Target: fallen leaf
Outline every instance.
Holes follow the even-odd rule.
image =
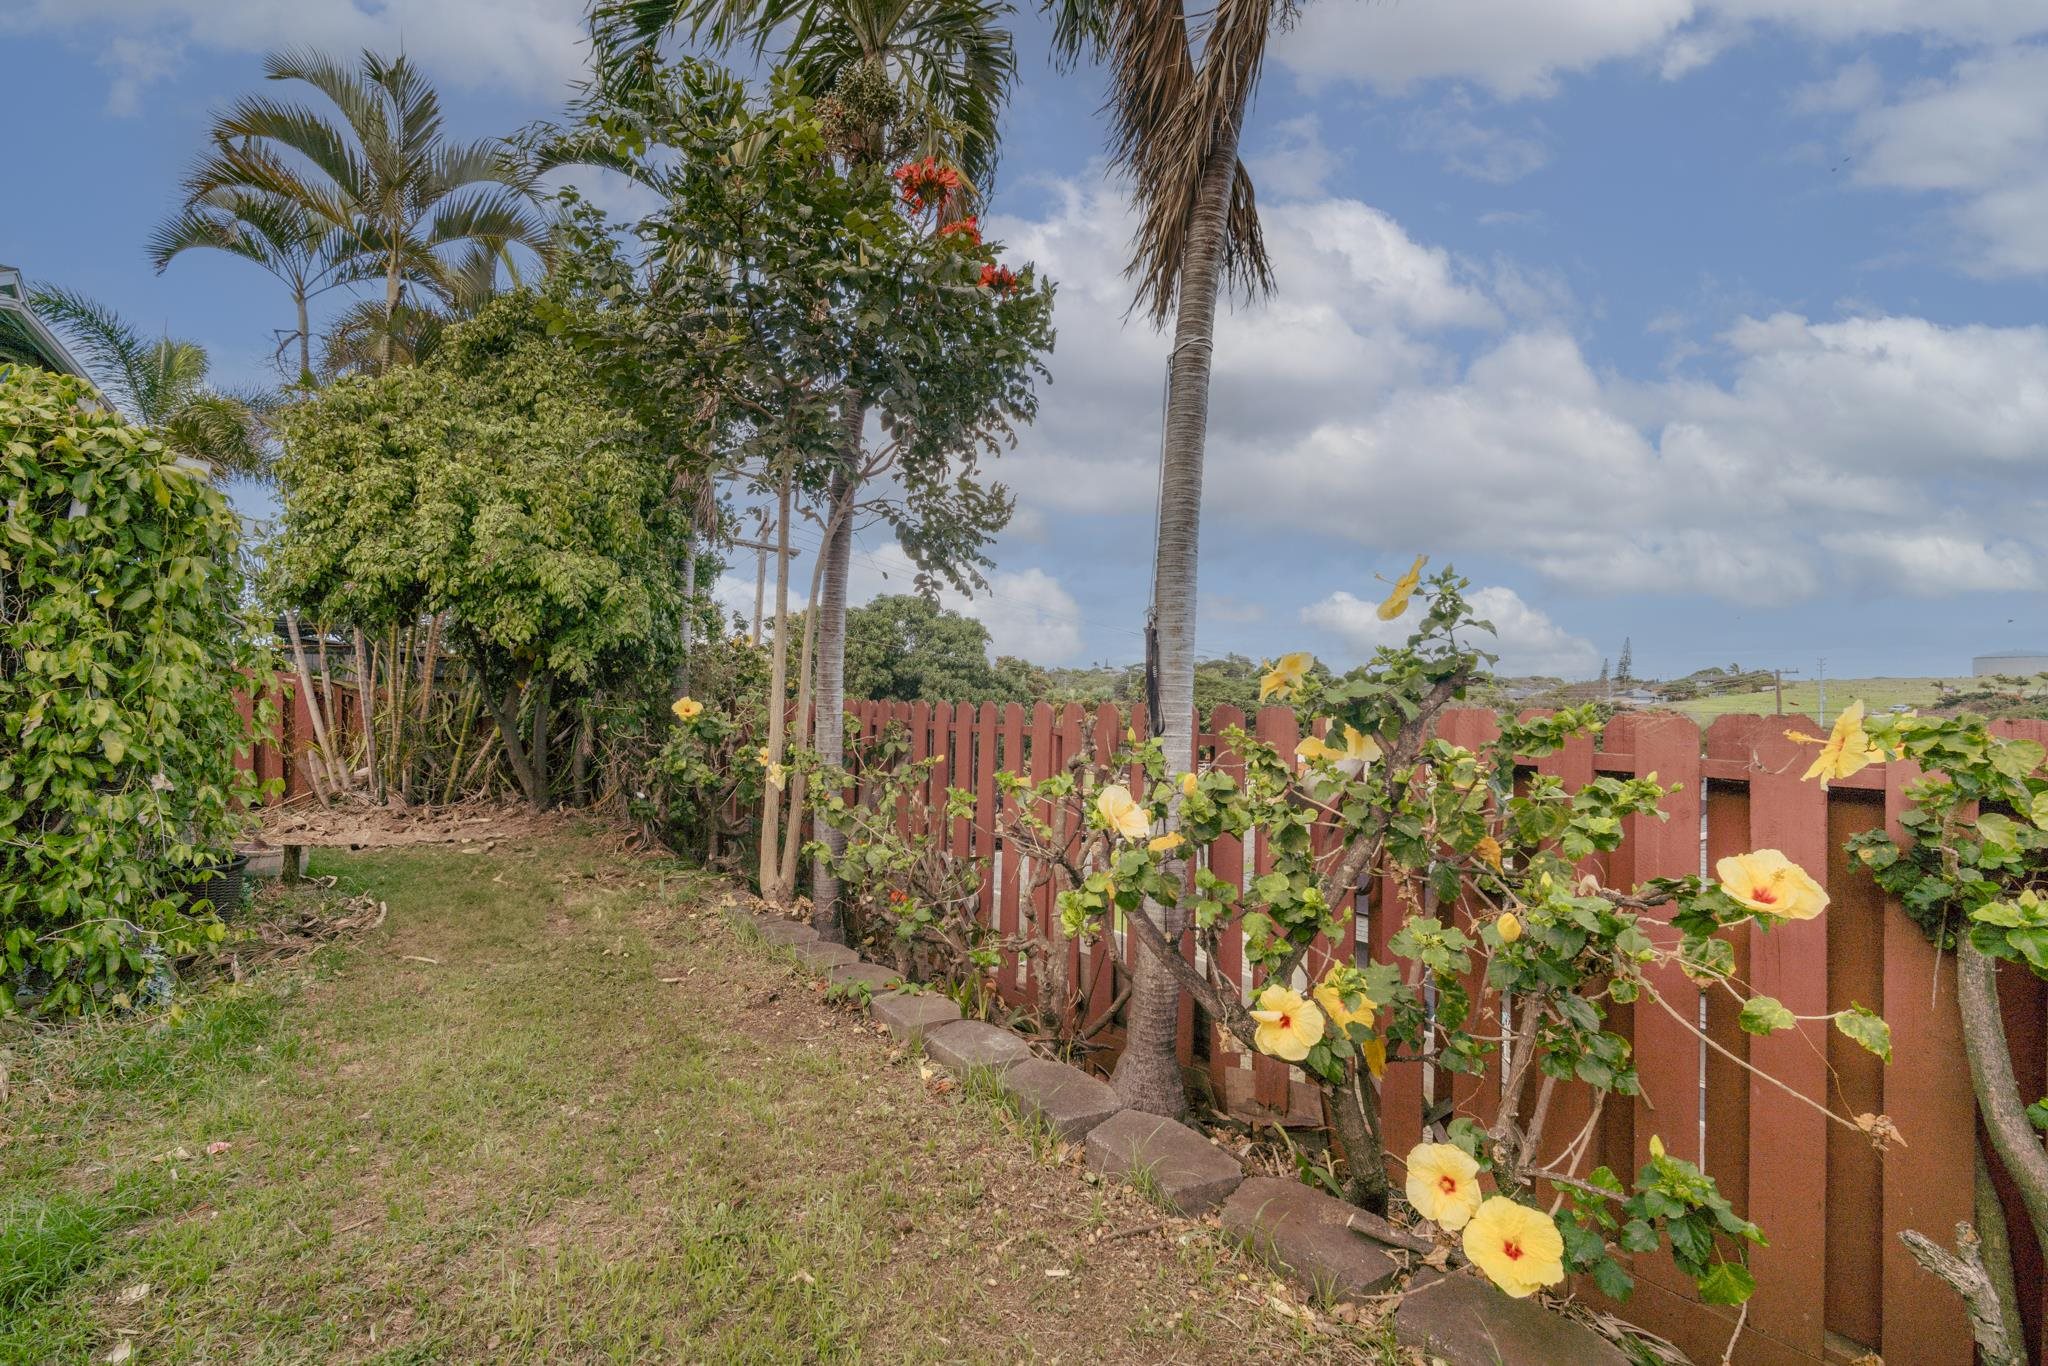
[[[1069,1277],[1071,1273],[1068,1269],[1062,1268],[1047,1269],[1044,1273],[1046,1278],[1057,1279],[1061,1279]]]
[[[152,1287],[148,1282],[138,1282],[123,1289],[117,1297],[117,1302],[124,1305],[131,1305],[139,1302],[149,1294]]]
[[[208,1144],[205,1151],[210,1156],[216,1156],[230,1151],[233,1145],[231,1141],[218,1140]]]
[[[104,1360],[109,1363],[119,1363],[127,1361],[133,1353],[132,1343],[124,1340],[115,1345],[106,1355]]]

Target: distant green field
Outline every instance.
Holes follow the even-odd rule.
[[[1829,720],[1853,700],[1861,698],[1870,712],[1881,712],[1894,705],[1921,707],[1935,704],[1939,683],[1968,684],[1967,678],[1882,678],[1828,679],[1826,686]],[[1776,698],[1772,689],[1759,692],[1719,695],[1669,705],[1703,724],[1723,714],[1769,714],[1776,710]],[[1784,684],[1784,711],[1814,717],[1818,703],[1816,683],[1804,680]]]

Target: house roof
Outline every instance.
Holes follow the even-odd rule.
[[[19,363],[78,376],[92,383],[93,378],[84,366],[30,308],[20,270],[0,264],[0,364]]]

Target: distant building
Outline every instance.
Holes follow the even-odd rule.
[[[1975,656],[1971,664],[1974,676],[1986,676],[2002,674],[2028,676],[2048,671],[2048,651],[2011,651]]]
[[[16,363],[74,375],[91,381],[91,376],[60,340],[31,310],[19,270],[0,264],[0,365]]]

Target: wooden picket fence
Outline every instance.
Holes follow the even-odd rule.
[[[1623,847],[1598,865],[1610,885],[1705,871],[1727,854],[1775,847],[1821,878],[1833,900],[1822,919],[1733,937],[1740,978],[1805,1017],[1863,1004],[1881,1012],[1892,1026],[1895,1059],[1887,1066],[1818,1020],[1762,1039],[1742,1033],[1728,993],[1702,993],[1673,969],[1659,978],[1660,991],[1684,1019],[1703,1020],[1711,1048],[1682,1022],[1645,1002],[1615,1010],[1610,1027],[1632,1039],[1644,1090],[1640,1099],[1597,1110],[1589,1089],[1571,1083],[1553,1103],[1543,1155],[1547,1162],[1583,1135],[1578,1171],[1603,1163],[1626,1176],[1646,1161],[1651,1137],[1714,1174],[1734,1206],[1764,1227],[1771,1242],[1752,1257],[1758,1283],[1735,1358],[1759,1366],[1851,1361],[1873,1351],[1891,1363],[1967,1366],[1974,1356],[1960,1300],[1913,1262],[1897,1235],[1913,1228],[1947,1244],[1958,1221],[1973,1219],[1975,1120],[1950,964],[1844,854],[1844,841],[1863,829],[1897,824],[1912,766],[1876,766],[1827,788],[1800,780],[1813,752],[1785,738],[1786,728],[1817,729],[1799,717],[1724,716],[1704,732],[1683,716],[1647,712],[1616,717],[1597,744],[1585,739],[1531,766],[1577,787],[1601,775],[1651,775],[1679,789],[1666,801],[1667,822],[1636,818]],[[952,849],[987,860],[980,914],[1007,935],[1054,914],[1049,884],[1033,894],[1026,860],[1005,850],[995,822],[998,771],[1050,776],[1091,737],[1103,754],[1146,718],[1113,707],[848,703],[865,739],[900,726],[914,761],[939,754],[927,804],[898,811],[905,831],[929,831],[949,786],[975,793],[977,815],[942,832]],[[1718,1361],[1736,1322],[1733,1311],[1700,1304],[1688,1281],[1660,1254],[1634,1258],[1637,1292],[1617,1313],[1671,1339],[1699,1362]],[[1389,1146],[1398,1153],[1453,1112],[1488,1121],[1500,1100],[1502,1077],[1434,1075],[1412,1062],[1389,1068],[1381,1094]],[[1268,1107],[1277,1119],[1300,1094],[1274,1059],[1241,1057],[1185,1003],[1180,1038],[1183,1061],[1208,1070],[1220,1095]],[[2048,1093],[2048,996],[2038,979],[2015,969],[2000,976],[2017,1071],[2030,1096]],[[1319,944],[1308,970],[1361,951],[1382,959],[1403,915],[1384,879],[1370,874],[1356,892],[1341,942]],[[2040,1360],[2048,1276],[2009,1181],[1995,1173],[2010,1225],[2029,1338]],[[1218,736],[1238,725],[1289,751],[1299,736],[1291,711],[1269,707],[1251,718],[1224,706],[1197,729],[1201,762],[1240,768]],[[1115,1001],[1136,944],[1108,936],[1075,953],[1074,974],[1097,1017]],[[1271,861],[1256,833],[1249,848],[1227,839],[1209,851],[1211,871],[1229,881],[1266,871]],[[1808,1100],[1844,1114],[1888,1114],[1904,1140],[1880,1155],[1857,1132],[1829,1122]],[[1498,735],[1493,712],[1457,709],[1443,716],[1439,733],[1469,747]],[[1008,959],[998,973],[1001,991],[1022,1003],[1033,991],[1018,962]],[[1244,981],[1241,941],[1232,933],[1219,948],[1221,970]],[[2013,722],[2000,729],[2048,743],[2048,723]],[[1759,1079],[1732,1056],[1785,1084]]]

